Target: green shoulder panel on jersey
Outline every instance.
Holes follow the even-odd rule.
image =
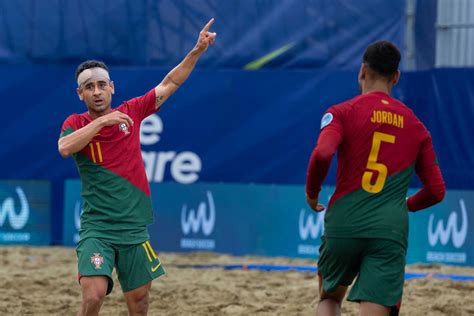
[[[146,226],[153,222],[153,214],[151,200],[144,192],[132,184],[124,178],[91,161],[82,154],[78,154],[74,157],[78,168],[82,184],[82,191],[81,195],[84,202],[84,211],[81,217],[81,229],[80,233],[81,239],[90,237],[101,238],[119,244],[133,244],[142,242],[148,238]]]
[[[68,127],[61,133],[59,138],[61,138],[70,134],[74,132],[73,128],[69,127]]]
[[[409,184],[414,169],[413,165],[387,178],[385,185],[382,191],[376,194],[367,192],[362,189],[357,190],[346,195],[335,201],[328,210],[325,216],[325,235],[329,237],[352,238],[380,238],[393,240],[400,243],[405,247],[407,246],[408,230],[408,210],[406,204],[406,197]]]

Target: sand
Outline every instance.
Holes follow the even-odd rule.
[[[228,264],[251,263],[309,265],[316,266],[316,261],[280,258],[244,257],[234,257],[209,253],[196,253],[184,254],[160,253],[159,257],[165,266],[167,274],[153,282],[149,315],[313,315],[317,301],[317,282],[315,273],[289,272],[270,272],[214,269],[204,270],[177,268],[178,264]],[[0,315],[75,315],[81,302],[80,288],[76,281],[76,259],[74,249],[58,247],[0,247]],[[474,315],[474,282],[458,282],[430,278],[406,281],[401,315]],[[102,308],[101,315],[127,315],[127,310],[118,281],[116,279],[113,293],[107,297]],[[474,268],[465,268],[445,266],[415,266],[406,267],[408,271],[474,275]],[[343,302],[343,315],[357,315],[359,305],[355,303]]]

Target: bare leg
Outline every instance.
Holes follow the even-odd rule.
[[[80,311],[78,312],[78,316],[94,316],[98,315],[102,304],[106,295],[108,285],[108,281],[107,277],[103,276],[84,276],[80,278],[80,283],[82,291],[82,297],[83,297]]]
[[[360,311],[359,315],[364,316],[388,316],[390,312],[390,308],[383,305],[378,304],[366,301],[362,301],[361,303],[360,301]]]
[[[323,279],[322,281],[322,277],[318,272],[319,282],[319,286],[320,300],[317,307],[316,315],[321,316],[334,316],[341,315],[341,305],[347,290],[347,286],[338,286],[334,292],[328,293],[325,292],[322,287]]]
[[[149,304],[149,293],[151,286],[151,282],[150,282],[138,288],[128,292],[124,293],[125,298],[130,316],[147,315]]]

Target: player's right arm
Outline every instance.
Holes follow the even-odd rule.
[[[126,114],[119,111],[115,111],[95,119],[89,124],[65,136],[61,137],[58,141],[58,150],[62,157],[66,158],[75,153],[81,151],[102,128],[106,126],[115,125],[124,123],[128,126],[133,125],[133,120]]]
[[[431,137],[429,135],[422,144],[421,148],[418,154],[415,166],[415,170],[423,185],[423,188],[414,195],[408,198],[407,203],[408,210],[412,212],[427,208],[443,200],[445,193],[445,185],[434,150]]]

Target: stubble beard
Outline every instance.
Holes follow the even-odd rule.
[[[88,104],[88,106],[87,106],[89,111],[97,116],[100,116],[106,114],[110,108],[111,105],[110,102],[106,104],[105,102],[103,105],[95,105],[93,101],[92,104]]]

